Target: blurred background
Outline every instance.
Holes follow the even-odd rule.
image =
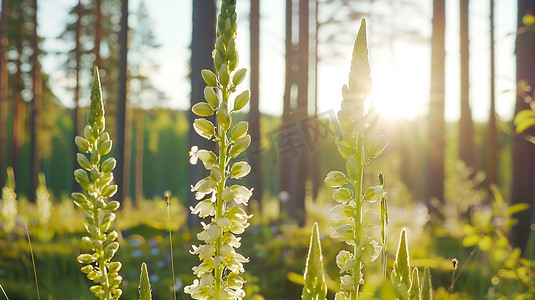
[[[451,258],[457,257],[465,268],[454,291],[461,297],[477,299],[532,293],[535,275],[533,237],[535,214],[535,130],[531,127],[518,134],[513,119],[521,110],[535,110],[532,88],[535,84],[535,1],[531,0],[250,0],[237,2],[239,65],[249,70],[242,89],[251,89],[251,102],[238,120],[248,120],[253,144],[243,157],[254,169],[244,182],[255,190],[248,210],[254,214],[252,227],[245,233],[243,251],[250,257],[247,292],[259,299],[298,299],[301,290],[298,275],[304,267],[310,224],[319,221],[330,276],[336,278],[335,254],[345,246],[330,239],[331,216],[326,211],[335,204],[322,180],[329,170],[343,170],[345,164],[333,142],[338,133],[337,113],[340,108],[342,86],[347,82],[353,44],[362,17],[367,19],[368,45],[374,90],[371,97],[381,117],[376,133],[386,135],[390,143],[383,157],[367,169],[366,183],[375,185],[379,172],[385,173],[391,221],[389,255],[393,259],[400,229],[407,227],[414,266],[431,266],[437,295],[446,295],[451,281]],[[123,262],[125,298],[136,297],[139,263],[147,260],[157,299],[172,293],[164,193],[170,192],[176,258],[179,262],[177,290],[192,282],[191,267],[198,262],[187,252],[196,241],[199,220],[190,216],[188,207],[196,203],[189,187],[205,175],[202,167],[189,165],[188,152],[193,145],[206,149],[214,148],[191,130],[191,106],[204,98],[200,69],[213,68],[211,52],[214,46],[218,0],[1,0],[0,31],[0,186],[6,184],[0,204],[0,281],[12,299],[35,299],[25,228],[36,240],[35,251],[42,294],[59,299],[89,298],[88,283],[76,265],[77,240],[83,233],[82,217],[70,198],[70,193],[79,189],[72,172],[77,168],[74,137],[80,134],[86,121],[93,65],[99,66],[103,86],[107,126],[114,144],[112,154],[119,162],[114,174],[122,209],[117,222],[122,247],[118,254]],[[387,300],[392,290],[382,285],[380,276],[367,281],[364,291]],[[8,167],[14,169],[15,195],[8,188]],[[330,282],[331,294],[338,283]],[[57,285],[57,277],[68,284]]]

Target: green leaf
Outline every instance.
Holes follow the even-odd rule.
[[[308,299],[321,300],[325,299],[327,292],[327,285],[325,281],[323,262],[323,257],[321,247],[321,242],[319,236],[318,224],[314,223],[312,230],[309,247],[304,274],[305,284],[302,293],[302,299]]]
[[[527,203],[519,203],[508,207],[505,212],[505,213],[507,216],[511,216],[518,213],[526,210],[529,209],[530,205]]]
[[[327,174],[327,175],[324,181],[326,185],[337,188],[342,186],[346,183],[347,179],[345,175],[341,172],[337,171],[332,171]]]
[[[481,236],[476,234],[473,234],[469,235],[464,238],[462,243],[464,247],[470,247],[474,246],[479,243],[480,239],[481,241]]]
[[[152,299],[150,282],[148,274],[147,267],[145,263],[142,263],[141,268],[140,280],[139,285],[139,300],[150,300]]]
[[[492,245],[492,239],[490,236],[486,235],[482,237],[478,243],[479,244],[479,248],[483,251],[487,251],[491,249]]]
[[[429,267],[425,267],[424,270],[423,281],[421,286],[421,290],[420,299],[423,300],[431,300],[433,299],[432,290],[432,284],[430,271]]]
[[[373,138],[368,147],[368,153],[369,157],[374,158],[378,157],[384,150],[387,146],[388,142],[385,136],[384,135],[380,135]]]
[[[520,133],[524,131],[530,127],[535,125],[535,112],[530,109],[526,109],[521,111],[515,116],[514,120],[514,124],[516,127],[516,133]]]

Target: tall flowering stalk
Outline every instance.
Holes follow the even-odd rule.
[[[84,223],[88,235],[82,238],[82,249],[84,253],[78,256],[77,261],[84,265],[81,269],[94,284],[89,290],[99,299],[118,299],[123,292],[119,288],[122,278],[118,273],[121,267],[121,263],[111,261],[119,247],[119,243],[115,241],[118,235],[117,231],[110,231],[111,225],[116,216],[114,212],[120,205],[118,201],[108,201],[117,192],[117,185],[112,184],[113,178],[112,172],[116,165],[115,159],[110,157],[101,162],[102,156],[108,154],[112,148],[112,141],[105,129],[104,109],[98,68],[94,67],[94,78],[91,90],[91,101],[87,124],[84,129],[84,137],[78,136],[74,139],[80,151],[76,157],[81,168],[74,171],[75,178],[82,188],[84,192],[71,194],[75,204],[84,210]]]
[[[190,210],[202,218],[210,217],[211,223],[202,223],[203,229],[196,237],[205,244],[193,247],[191,253],[199,255],[201,264],[193,268],[194,273],[198,278],[190,285],[185,287],[185,291],[194,299],[241,299],[246,295],[242,288],[245,281],[239,274],[244,272],[243,264],[249,260],[234,250],[240,246],[240,238],[235,236],[242,233],[249,226],[248,219],[252,217],[239,207],[232,205],[232,201],[237,205],[242,204],[246,205],[253,191],[239,184],[227,186],[227,178],[241,179],[250,172],[251,168],[245,161],[235,161],[236,157],[248,148],[252,138],[247,134],[248,123],[243,121],[232,126],[232,115],[243,108],[249,102],[250,94],[248,90],[241,93],[231,101],[231,96],[246,75],[246,69],[236,69],[238,62],[235,40],[237,26],[236,19],[235,0],[223,0],[217,24],[217,38],[213,57],[216,74],[209,70],[202,70],[201,75],[208,86],[204,90],[205,102],[196,103],[191,109],[197,116],[204,117],[216,114],[217,126],[205,118],[197,118],[193,124],[195,131],[201,136],[217,144],[219,155],[207,150],[199,150],[197,146],[193,146],[190,153],[190,162],[195,165],[199,159],[210,172],[209,176],[201,179],[192,189],[200,203]]]
[[[336,262],[340,270],[340,292],[336,294],[336,300],[349,299],[358,299],[360,285],[364,282],[362,270],[365,262],[373,261],[381,254],[381,243],[375,240],[371,235],[367,235],[368,229],[382,226],[384,236],[387,215],[384,200],[381,201],[381,216],[372,208],[366,208],[365,202],[372,203],[384,198],[383,181],[382,175],[378,184],[363,190],[363,176],[365,166],[382,153],[388,142],[383,135],[372,137],[370,133],[376,125],[377,117],[372,102],[367,109],[367,101],[372,89],[368,56],[365,20],[363,20],[355,42],[348,84],[343,87],[343,99],[338,117],[341,126],[339,137],[335,141],[340,154],[346,161],[346,173],[338,171],[332,171],[327,175],[325,182],[328,186],[336,188],[333,192],[333,198],[340,203],[332,209],[340,223],[334,230],[332,237],[344,242],[353,247],[353,252],[343,250],[336,256]]]

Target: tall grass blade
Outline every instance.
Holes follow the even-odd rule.
[[[35,263],[33,251],[30,238],[28,227],[26,223],[25,224],[27,236],[28,241],[31,255],[32,260],[32,264],[34,272],[34,276],[37,292],[37,299],[40,300],[40,296],[39,289],[38,280],[36,272],[36,268]]]
[[[168,223],[169,239],[170,250],[171,262],[172,271],[173,291],[173,296],[175,300],[177,299],[176,296],[176,285],[174,263],[172,241],[171,219],[170,216],[170,207],[169,196],[167,193],[165,196],[167,208]]]
[[[0,288],[2,291],[7,300],[9,300],[9,298],[6,293],[2,285],[0,283]]]

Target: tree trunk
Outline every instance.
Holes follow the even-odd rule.
[[[250,49],[251,55],[250,78],[250,83],[251,95],[250,102],[249,123],[250,133],[252,140],[252,144],[249,153],[249,159],[253,169],[250,179],[251,185],[254,189],[253,197],[258,201],[260,208],[262,207],[263,183],[261,147],[260,121],[259,100],[259,33],[260,14],[259,12],[260,0],[251,0],[250,15]]]
[[[285,43],[286,62],[285,63],[285,87],[283,101],[283,109],[281,130],[287,127],[290,123],[292,95],[292,90],[294,87],[294,73],[291,68],[294,64],[294,57],[295,57],[292,40],[293,8],[292,0],[286,0]],[[290,183],[290,174],[286,168],[290,167],[290,163],[291,161],[288,155],[281,155],[280,146],[281,142],[277,140],[278,144],[275,148],[272,158],[274,161],[279,160],[279,196],[281,203],[280,209],[282,213],[288,213],[288,207]]]
[[[12,161],[11,161],[16,181],[20,179],[20,160],[22,148],[24,129],[25,104],[22,98],[22,91],[23,87],[22,76],[22,43],[21,39],[18,39],[16,44],[17,58],[15,62],[16,66],[16,72],[14,76],[13,93],[13,117],[12,140]],[[22,25],[18,30],[19,36],[22,36]]]
[[[138,108],[137,112],[136,121],[136,145],[135,168],[135,198],[137,203],[140,202],[137,200],[143,199],[143,167],[144,145],[144,111],[142,108]]]
[[[318,39],[319,25],[318,14],[319,4],[319,0],[314,0],[314,22],[315,26],[314,39],[314,61],[313,65],[314,71],[314,120],[319,122],[318,117],[318,66],[319,60],[318,47],[319,37]],[[312,178],[312,195],[313,199],[316,199],[318,195],[319,189],[323,183],[322,174],[320,174],[321,158],[321,146],[318,140],[315,140],[316,144],[312,153],[313,157],[311,164],[312,166],[311,174]],[[316,131],[320,129],[316,127]]]
[[[101,66],[101,60],[100,49],[102,33],[102,17],[101,4],[101,0],[95,0],[95,28],[94,47],[93,51],[95,56],[94,65],[100,67],[98,68],[103,68],[103,66]]]
[[[4,170],[7,168],[7,133],[8,89],[8,81],[7,58],[7,53],[9,41],[8,37],[9,13],[9,4],[8,0],[2,0],[2,9],[0,19],[0,185],[4,186],[6,175]]]
[[[309,0],[299,0],[299,36],[298,53],[299,63],[297,79],[298,86],[297,103],[296,111],[292,114],[293,120],[292,124],[301,125],[301,121],[305,121],[308,116],[308,101],[309,41]],[[307,175],[310,170],[308,167],[308,148],[304,144],[298,152],[298,158],[293,161],[292,172],[292,183],[290,207],[290,214],[297,222],[300,226],[304,226],[305,220],[305,203],[306,189]],[[301,142],[306,143],[306,141]]]
[[[79,0],[76,9],[77,19],[75,25],[75,69],[75,78],[74,100],[73,123],[73,141],[76,136],[82,134],[81,130],[80,125],[82,119],[81,112],[79,105],[80,93],[80,82],[81,60],[81,56],[82,52],[80,40],[81,36],[81,29],[82,7],[81,0]],[[77,159],[77,147],[74,142],[72,143],[73,149],[73,154],[72,163],[73,171],[77,168],[78,164]],[[74,177],[73,176],[72,183],[72,191],[79,191],[79,186]]]
[[[33,34],[31,43],[33,48],[32,61],[33,97],[31,115],[31,161],[30,192],[28,196],[31,201],[35,203],[35,193],[38,183],[38,178],[40,171],[39,144],[39,131],[41,120],[42,90],[42,84],[41,69],[39,61],[39,38],[37,32],[37,13],[38,11],[37,0],[33,0],[34,9],[33,20]]]
[[[512,191],[512,204],[522,203],[526,203],[530,204],[530,208],[513,216],[519,220],[512,230],[511,242],[515,247],[519,247],[524,251],[528,243],[531,231],[530,227],[535,219],[535,145],[529,142],[519,135],[515,135],[513,143],[513,180],[511,189]],[[530,86],[535,87],[535,34],[532,32],[525,32],[517,35],[516,44],[517,72],[516,70],[517,81],[525,80]],[[522,18],[529,12],[535,12],[535,1],[529,0],[518,0],[518,28],[523,27]],[[530,108],[522,97],[517,97],[515,110],[515,114],[522,110]],[[535,128],[533,127],[524,133],[535,136]]]
[[[204,100],[203,92],[206,85],[201,76],[201,69],[214,69],[211,51],[214,47],[216,34],[216,0],[192,0],[192,10],[193,8],[192,21],[191,64],[191,106]],[[215,146],[213,142],[207,140],[199,136],[194,130],[189,130],[189,146],[197,146],[201,149],[214,150]],[[189,165],[189,184],[193,185],[206,174],[202,164]],[[193,227],[198,226],[198,216],[189,214],[188,219],[188,226]],[[189,193],[188,206],[195,206],[197,201],[194,197],[193,193]],[[190,110],[189,115],[189,124],[192,124],[196,117]],[[208,119],[215,123],[215,118],[212,117]]]
[[[443,203],[444,191],[444,150],[445,146],[444,137],[445,132],[444,109],[444,81],[445,59],[445,0],[433,0],[433,13],[432,26],[431,49],[431,75],[430,98],[428,120],[428,145],[426,179],[427,177],[426,200],[430,203],[431,198],[436,198]]]
[[[469,0],[460,0],[460,65],[461,81],[460,85],[461,97],[459,128],[459,159],[464,162],[466,166],[474,168],[476,167],[475,160],[474,128],[471,113],[469,97],[469,87],[470,83],[469,76]]]
[[[117,140],[117,167],[115,172],[118,189],[116,197],[121,203],[124,199],[124,198],[129,196],[129,154],[127,141],[127,137],[129,130],[127,126],[127,65],[128,39],[128,0],[121,0],[121,17],[120,24],[121,28],[119,34],[120,51],[119,56],[119,83],[118,103],[117,116],[117,131],[118,135]]]
[[[490,101],[489,124],[489,135],[488,170],[488,174],[489,184],[498,184],[498,155],[499,151],[498,146],[498,134],[496,121],[495,100],[495,58],[494,35],[494,0],[490,0],[490,71]]]

